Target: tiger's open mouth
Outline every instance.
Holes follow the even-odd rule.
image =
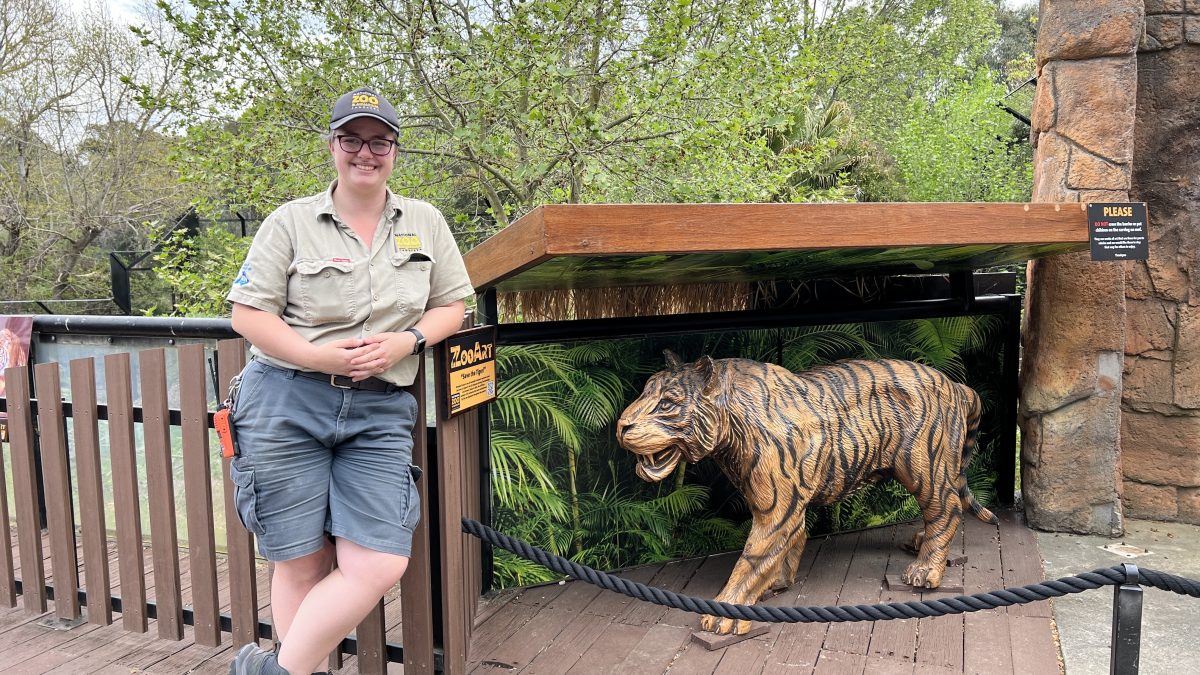
[[[675,444],[666,449],[658,452],[646,455],[639,455],[636,470],[637,475],[642,479],[649,482],[659,482],[671,474],[679,462],[682,453],[680,448]]]

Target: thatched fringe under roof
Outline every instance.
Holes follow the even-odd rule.
[[[749,308],[754,284],[744,282],[673,285],[517,291],[497,294],[501,322],[556,321],[560,320],[652,316],[745,310]]]

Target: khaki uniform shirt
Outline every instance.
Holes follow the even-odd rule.
[[[387,193],[387,202],[373,241],[365,244],[336,215],[332,196],[336,181],[323,193],[285,203],[265,218],[226,299],[278,315],[310,343],[319,344],[345,338],[360,338],[387,332],[398,332],[414,325],[428,308],[444,306],[474,293],[461,256],[442,214],[429,203]],[[378,377],[403,387],[413,383],[420,359],[410,355]],[[300,367],[271,356],[252,346],[251,354],[286,369]]]

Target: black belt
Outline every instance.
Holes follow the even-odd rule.
[[[295,370],[295,375],[324,382],[334,387],[344,389],[353,389],[386,392],[390,392],[400,388],[399,386],[375,377],[371,377],[363,380],[353,381],[350,377],[310,371]]]

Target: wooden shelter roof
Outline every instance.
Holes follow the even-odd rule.
[[[466,254],[465,261],[476,290],[520,291],[756,281],[878,274],[937,273],[993,266],[1088,248],[1087,206],[1080,204],[968,203],[842,203],[834,204],[783,204],[549,205],[538,207]]]

